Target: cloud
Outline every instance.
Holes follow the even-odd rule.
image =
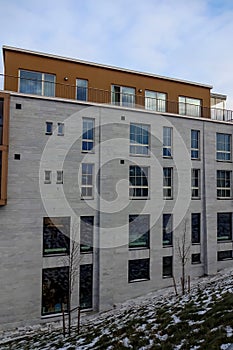
[[[1,38],[0,43],[34,50],[46,52],[129,68],[189,80],[197,81],[214,85],[214,91],[231,95],[233,90],[233,80],[230,74],[233,70],[231,38],[233,34],[233,3],[228,0],[197,0],[193,1],[181,0],[162,0],[145,0],[141,2],[117,0],[117,2],[104,0],[97,1],[93,0],[68,0],[32,2],[28,0],[10,1],[2,0],[1,5],[1,12],[5,14],[1,19]],[[233,108],[233,96],[232,103],[231,108]]]

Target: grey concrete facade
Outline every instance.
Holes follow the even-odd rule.
[[[100,311],[112,308],[114,304],[173,284],[172,278],[162,278],[162,257],[173,256],[173,274],[177,282],[181,276],[181,264],[177,253],[176,242],[183,232],[185,224],[191,254],[201,253],[201,264],[191,264],[190,257],[187,266],[187,273],[192,277],[213,274],[225,267],[232,266],[232,260],[217,261],[217,251],[233,250],[233,242],[217,243],[217,212],[233,212],[233,199],[217,199],[216,190],[216,170],[233,170],[232,162],[216,162],[216,133],[233,134],[233,124],[224,122],[174,115],[154,113],[149,111],[59,100],[40,97],[31,97],[12,93],[10,112],[10,137],[8,187],[8,204],[0,209],[0,279],[1,283],[0,296],[0,328],[10,328],[28,324],[33,324],[59,318],[60,315],[41,317],[42,269],[64,266],[64,257],[58,256],[43,257],[42,251],[43,233],[43,217],[71,216],[71,230],[79,231],[80,216],[93,215],[95,219],[94,234],[94,248],[92,254],[83,254],[79,264],[93,264],[93,311]],[[150,244],[148,249],[129,249],[129,217],[133,214],[150,214]],[[129,165],[145,166],[149,168],[149,199],[129,199]],[[148,156],[134,156],[129,154],[129,143],[130,123],[149,124],[150,132],[150,152]],[[90,163],[94,165],[94,195],[92,199],[82,198],[80,193],[81,163]],[[150,271],[150,279],[128,283],[128,261],[137,259],[149,259]],[[82,153],[82,118],[93,118],[95,122],[95,145],[93,153]],[[173,213],[173,246],[163,248],[162,239],[162,213]],[[173,198],[168,200],[163,199],[163,167],[173,167]],[[191,213],[201,213],[201,243],[196,245],[191,244]],[[190,160],[190,138],[191,130],[200,130],[200,160]],[[173,131],[172,144],[172,158],[163,158],[163,126],[171,127]],[[191,168],[200,169],[201,189],[200,199],[191,199]],[[51,121],[55,127],[59,121],[65,124],[64,136],[58,136],[55,128],[52,136],[45,134],[46,121]],[[56,184],[56,170],[64,170],[64,185]],[[44,184],[44,170],[52,170],[52,184]],[[78,304],[79,290],[78,280],[75,286],[73,301],[74,305]],[[21,105],[22,109],[15,109],[16,103]],[[20,154],[20,160],[15,159],[14,154]]]

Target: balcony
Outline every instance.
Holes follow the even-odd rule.
[[[65,83],[55,83],[50,80],[29,79],[0,74],[0,77],[4,82],[5,89],[11,91],[34,95],[61,98],[94,103],[115,105],[121,107],[125,107],[139,109],[144,109],[152,112],[176,114],[193,117],[204,118],[223,121],[233,122],[233,111],[221,108],[209,107],[201,106],[201,100],[195,99],[187,99],[195,101],[196,100],[195,104],[186,102],[185,98],[182,98],[178,101],[170,101],[166,99],[162,99],[145,96],[141,90],[139,95],[135,93],[136,90],[132,88],[128,89],[130,92],[125,89],[116,89],[116,85],[112,91],[88,87],[79,87]]]

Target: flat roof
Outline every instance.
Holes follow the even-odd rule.
[[[70,58],[57,55],[49,54],[41,52],[34,51],[8,46],[3,45],[2,50],[3,48],[3,56],[4,58],[4,53],[6,50],[10,51],[14,51],[22,53],[45,57],[60,60],[82,64],[109,69],[134,74],[140,75],[167,80],[193,85],[199,86],[211,89],[214,87],[211,85],[195,82],[163,76],[157,75],[150,73],[142,72],[119,67],[102,64],[86,61],[78,59]]]

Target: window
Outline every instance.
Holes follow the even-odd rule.
[[[129,169],[129,197],[147,198],[148,196],[149,189],[148,184],[148,167],[130,166]]]
[[[163,127],[163,157],[172,157],[172,128],[170,127]]]
[[[88,100],[88,80],[82,79],[76,79],[76,96],[77,100],[86,101]]]
[[[231,171],[219,170],[217,170],[217,197],[220,198],[230,198],[231,196],[231,175],[232,177]]]
[[[200,239],[201,227],[201,223],[200,219],[201,217],[200,213],[192,213],[191,216],[191,234],[192,244],[200,244]]]
[[[221,242],[222,241],[231,241],[232,239],[232,213],[217,213],[217,241]]]
[[[71,244],[69,239],[70,235],[70,217],[44,217],[43,222],[43,256],[55,254],[69,254],[70,249],[69,245]]]
[[[119,106],[134,107],[135,103],[135,90],[134,88],[112,85],[111,89],[112,93],[112,104],[119,105]]]
[[[68,310],[69,286],[69,267],[60,267],[56,268],[50,268],[42,270],[42,316],[58,313],[62,313],[62,305],[63,303],[64,312]]]
[[[150,222],[150,216],[146,214],[142,215],[129,215],[129,248],[149,248],[149,242]]]
[[[52,174],[53,173],[49,170],[45,170],[44,175],[44,183],[47,184],[51,184]]]
[[[217,260],[220,261],[228,260],[233,259],[233,255],[232,252],[233,254],[232,250],[228,250],[226,251],[218,251],[217,254]]]
[[[196,117],[200,117],[201,115],[201,100],[199,99],[191,98],[187,97],[179,96],[179,114],[184,115],[192,116]]]
[[[166,112],[166,94],[153,91],[145,90],[145,109],[152,110],[159,112]]]
[[[1,197],[1,193],[2,179],[2,151],[0,151],[0,199]]]
[[[82,151],[87,152],[93,151],[94,143],[94,119],[86,118],[84,118],[83,120],[83,124],[82,143]]]
[[[173,215],[171,214],[163,214],[163,246],[172,246],[173,242]]]
[[[57,179],[56,183],[59,184],[63,184],[63,171],[57,171]]]
[[[59,122],[57,125],[57,135],[59,136],[63,136],[64,134],[64,123]]]
[[[194,264],[200,264],[201,262],[200,253],[195,253],[191,255],[191,263]]]
[[[200,169],[191,169],[191,191],[192,199],[200,199]]]
[[[167,256],[163,257],[163,269],[162,274],[163,278],[170,277],[174,276],[173,275],[173,260],[172,256]]]
[[[81,217],[80,218],[80,252],[83,253],[92,253],[93,251],[93,230],[94,220],[94,216],[83,216]]]
[[[20,70],[20,82],[19,91],[22,93],[40,95],[44,96],[53,97],[55,96],[55,75],[37,72],[22,70]]]
[[[149,143],[149,127],[148,125],[138,124],[130,124],[130,154],[141,155],[148,155]]]
[[[164,169],[163,167],[163,195],[164,199],[172,199],[173,195],[173,168],[169,167],[165,167]]]
[[[149,259],[139,259],[135,260],[129,260],[128,265],[128,281],[130,282],[144,280],[149,280],[150,278],[150,264]]]
[[[220,161],[230,161],[231,159],[231,135],[229,134],[217,133],[216,136],[216,159]]]
[[[93,164],[85,163],[83,163],[82,166],[82,178],[81,193],[82,197],[92,197],[93,195]]]
[[[52,135],[53,131],[53,123],[51,122],[46,122],[46,133],[45,131],[46,135]]]
[[[198,130],[191,130],[191,159],[200,159],[200,131]]]
[[[80,287],[79,296],[80,308],[83,309],[91,309],[93,304],[92,300],[93,298],[93,265],[91,264],[87,264],[83,265],[80,265]]]

